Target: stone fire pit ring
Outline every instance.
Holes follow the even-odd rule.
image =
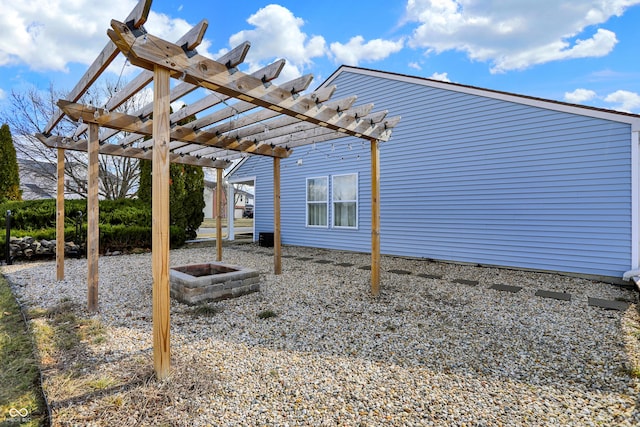
[[[211,262],[170,267],[170,296],[181,302],[192,305],[201,303],[238,297],[253,292],[260,291],[260,277],[258,271],[244,267],[217,262]]]

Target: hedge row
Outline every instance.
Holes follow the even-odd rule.
[[[121,200],[103,200],[99,202],[99,228],[100,252],[104,253],[108,251],[128,251],[135,248],[151,249],[152,218],[150,205],[135,199],[123,199]],[[54,240],[56,236],[56,202],[52,199],[28,201],[13,201],[0,204],[0,221],[2,228],[0,232],[0,260],[5,258],[6,212],[11,210],[11,236],[16,237],[30,236],[38,240]],[[73,241],[77,244],[83,245],[86,241],[87,219],[87,207],[86,200],[65,200],[65,241]],[[171,225],[170,230],[170,243],[172,248],[182,246],[186,239],[186,231],[179,227]],[[79,235],[76,235],[76,224],[80,224]]]

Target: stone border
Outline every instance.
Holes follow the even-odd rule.
[[[227,269],[233,270],[226,273],[198,277],[176,270],[176,268],[195,268],[205,264],[199,263],[170,267],[170,296],[179,301],[191,305],[211,301],[216,301],[236,297],[260,290],[260,279],[259,272],[245,267],[217,262],[212,262],[217,266]]]

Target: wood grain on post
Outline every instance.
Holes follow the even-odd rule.
[[[64,263],[65,257],[65,246],[64,223],[65,212],[64,199],[64,154],[65,150],[58,148],[57,151],[57,182],[56,205],[56,277],[58,281],[64,279],[65,273],[65,267]]]
[[[156,376],[159,380],[167,378],[170,371],[170,310],[169,265],[169,201],[170,167],[169,145],[170,139],[170,120],[169,85],[170,75],[167,69],[156,66],[154,72],[154,92],[153,133],[154,143],[152,165],[152,233],[153,315],[153,334],[154,368]]]
[[[273,238],[274,250],[274,274],[279,275],[281,274],[281,223],[280,200],[281,196],[280,181],[280,159],[274,156],[273,178],[274,208],[274,234]]]
[[[89,124],[88,153],[88,180],[87,203],[87,250],[88,272],[87,280],[88,282],[88,311],[93,312],[98,311],[98,288],[99,274],[98,269],[99,247],[99,207],[98,203],[99,177],[98,152],[99,154],[99,126],[96,124]]]
[[[217,175],[216,176],[216,241],[217,257],[217,261],[222,261],[222,196],[223,174],[223,169],[217,167],[216,171]],[[231,221],[233,219],[227,219]]]
[[[379,155],[379,145],[377,140],[373,139],[371,141],[371,187],[372,191],[371,198],[371,294],[376,297],[380,294],[380,199],[380,178]]]

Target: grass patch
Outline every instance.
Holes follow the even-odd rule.
[[[30,310],[28,314],[32,320],[35,334],[43,362],[54,362],[60,354],[75,349],[82,341],[98,344],[106,341],[105,328],[97,319],[80,318],[73,313],[75,305],[71,302],[63,298],[58,304],[46,310],[40,309]]]
[[[262,312],[258,313],[258,318],[262,319],[266,319],[270,318],[277,317],[277,315],[273,310],[267,309],[269,310],[260,311]]]
[[[17,425],[20,417],[24,426],[36,426],[45,425],[46,413],[39,382],[40,380],[38,363],[34,356],[33,343],[30,332],[24,323],[20,308],[16,301],[6,280],[0,275],[0,425]]]
[[[114,387],[120,384],[118,381],[110,377],[105,376],[101,376],[101,377],[93,379],[88,381],[87,385],[93,390],[104,390],[109,388]]]

